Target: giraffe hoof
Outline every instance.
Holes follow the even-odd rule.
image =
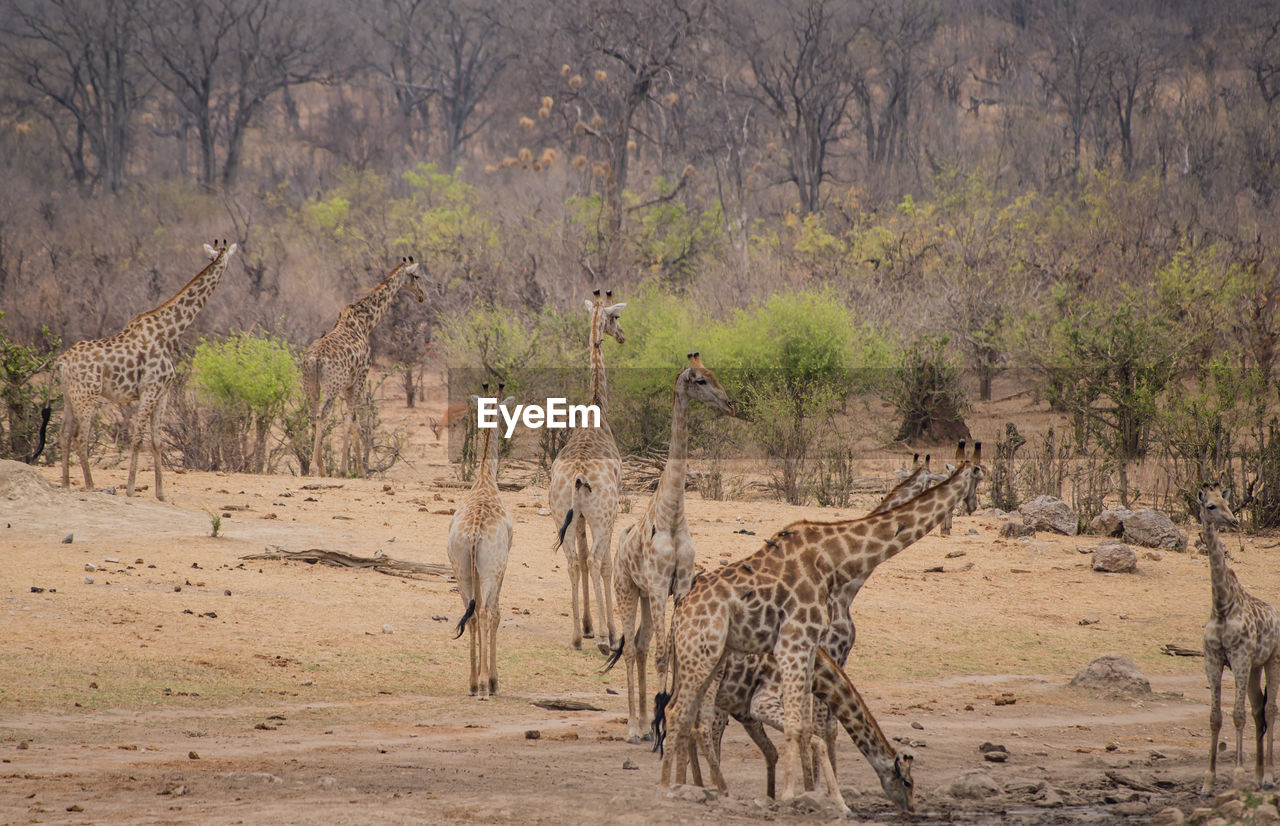
[[[612,649],[607,641],[601,640],[596,643],[597,650],[603,655],[607,656],[612,654]]]
[[[594,639],[594,633],[591,631],[583,631],[583,639]]]

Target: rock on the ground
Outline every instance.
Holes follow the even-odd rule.
[[[1170,806],[1164,809],[1154,815],[1151,821],[1151,826],[1180,826],[1185,822],[1185,817],[1183,813],[1179,808]]]
[[[1118,542],[1110,542],[1099,545],[1094,549],[1092,559],[1092,569],[1096,571],[1115,573],[1131,573],[1135,571],[1137,566],[1137,557],[1135,552],[1126,545]]]
[[[845,807],[825,795],[816,791],[809,791],[798,794],[785,804],[791,807],[795,812],[810,815],[817,815],[826,820],[841,818],[845,812]]]
[[[1263,803],[1254,809],[1253,815],[1254,823],[1267,826],[1271,826],[1280,822],[1280,809],[1275,805],[1271,803]]]
[[[1078,517],[1066,503],[1056,497],[1041,495],[1021,505],[1019,509],[1024,523],[1031,526],[1036,530],[1052,531],[1061,534],[1075,536],[1078,531]]]
[[[698,803],[707,803],[715,800],[718,795],[715,791],[698,786],[677,784],[670,787],[666,794],[668,798]]]
[[[1169,550],[1184,550],[1187,545],[1186,536],[1177,528],[1166,514],[1151,508],[1142,508],[1134,511],[1125,522],[1123,536],[1126,542],[1144,546]]]
[[[999,530],[999,536],[1005,538],[1015,538],[1029,536],[1035,536],[1036,530],[1031,525],[1013,520],[1006,520],[1001,526]]]
[[[1113,694],[1136,695],[1151,693],[1150,683],[1129,657],[1107,655],[1096,659],[1074,676],[1070,682],[1071,686],[1098,690]]]
[[[947,793],[952,797],[964,799],[982,799],[999,793],[1000,789],[994,779],[985,771],[975,769],[966,771],[956,778],[946,789]]]
[[[1112,537],[1120,537],[1123,533],[1125,524],[1133,512],[1127,508],[1117,507],[1104,510],[1090,521],[1089,533]]]

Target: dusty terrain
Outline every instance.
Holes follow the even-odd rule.
[[[317,479],[170,472],[165,480],[171,503],[56,487],[56,469],[4,465],[0,475],[0,822],[134,823],[649,822],[812,821],[816,816],[763,802],[763,762],[736,724],[725,738],[730,796],[707,804],[669,798],[656,789],[658,758],[645,747],[625,744],[625,672],[599,675],[600,654],[569,649],[567,582],[541,486],[505,495],[516,522],[499,645],[501,696],[485,702],[466,696],[466,641],[451,639],[461,602],[446,577],[409,578],[299,563],[242,560],[272,544],[294,549],[317,547],[443,564],[449,509],[462,493],[426,425],[428,408],[395,412],[410,434],[411,461],[377,480],[323,480],[338,487],[303,490]],[[1090,537],[1001,540],[996,519],[980,514],[957,518],[953,538],[931,535],[879,569],[853,605],[859,640],[847,668],[889,737],[909,741],[916,756],[917,820],[1059,822],[1141,820],[1170,804],[1191,808],[1207,752],[1207,692],[1200,659],[1162,655],[1165,642],[1197,649],[1210,595],[1204,557],[1166,552],[1140,560],[1136,575],[1105,575],[1088,569]],[[702,566],[752,552],[766,534],[795,518],[853,516],[872,501],[841,511],[758,502],[704,501],[690,493],[690,521]],[[1111,699],[1066,686],[1072,675],[1098,655],[1127,654],[1151,678],[1154,694]],[[864,760],[843,734],[837,763],[848,801],[860,820],[899,821]],[[1228,538],[1239,578],[1259,596],[1276,601],[1280,572],[1267,560],[1275,539]],[[981,801],[955,799],[945,787],[972,768],[986,770],[1004,792]],[[584,700],[603,711],[556,712],[530,705],[545,697]],[[1007,747],[1007,763],[985,763],[977,747],[988,740]],[[124,468],[96,468],[97,485],[122,485]],[[643,510],[645,498],[636,496],[619,529]],[[218,538],[210,537],[211,513],[224,514]]]

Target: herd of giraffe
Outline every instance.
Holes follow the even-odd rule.
[[[599,290],[588,301],[589,401],[601,410],[600,426],[576,428],[552,465],[549,506],[568,565],[572,610],[571,644],[575,649],[607,628],[597,647],[611,656],[605,668],[625,659],[628,685],[628,741],[652,740],[663,753],[660,784],[702,782],[699,753],[721,792],[720,741],[729,717],[740,721],[765,758],[767,793],[774,797],[777,751],[764,730],[770,726],[785,736],[781,798],[788,799],[822,779],[827,797],[845,810],[836,781],[834,755],[837,727],[843,727],[878,776],[888,798],[903,810],[913,810],[912,756],[891,746],[843,668],[855,641],[850,604],[876,567],[938,527],[948,536],[956,505],[973,512],[984,471],[979,442],[967,456],[963,440],[947,473],[932,473],[927,456],[866,517],[837,521],[798,521],[775,532],[756,552],[712,572],[698,572],[685,509],[689,404],[694,401],[734,416],[734,403],[696,351],[674,379],[670,450],[651,502],[641,518],[620,531],[615,558],[610,549],[619,508],[622,459],[608,422],[608,388],[602,348],[605,337],[625,343],[619,316],[625,306]],[[175,297],[133,319],[114,337],[77,342],[52,366],[63,395],[61,482],[68,487],[70,449],[76,449],[87,489],[93,488],[88,452],[90,426],[98,399],[137,405],[129,424],[130,458],[126,493],[133,496],[144,427],[149,431],[157,499],[164,500],[159,424],[167,395],[177,378],[177,343],[220,282],[237,247],[224,241],[204,245],[210,261]],[[1245,708],[1251,706],[1255,732],[1254,782],[1268,787],[1274,783],[1272,742],[1280,683],[1280,612],[1242,589],[1216,530],[1239,527],[1218,484],[1207,484],[1196,494],[1210,563],[1212,606],[1204,637],[1205,665],[1211,688],[1210,759],[1200,793],[1213,794],[1221,721],[1221,681],[1224,666],[1235,676],[1236,773],[1242,775]],[[486,428],[476,481],[453,516],[446,545],[465,610],[456,630],[459,637],[470,623],[470,694],[497,694],[498,599],[512,542],[513,525],[498,490],[498,434]],[[405,257],[370,293],[343,309],[334,328],[307,347],[301,367],[313,428],[311,471],[324,475],[323,433],[333,402],[342,396],[346,423],[338,472],[346,476],[353,453],[357,473],[364,473],[357,412],[370,364],[369,336],[401,289],[424,302],[418,263]],[[649,717],[646,671],[650,644],[661,685]],[[668,598],[675,602],[669,628],[664,625]],[[599,618],[590,610],[593,589]],[[467,415],[451,408],[445,418]]]

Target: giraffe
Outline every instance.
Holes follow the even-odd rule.
[[[1212,795],[1216,772],[1217,748],[1222,720],[1221,687],[1223,666],[1231,667],[1235,685],[1233,718],[1236,734],[1236,773],[1243,772],[1243,733],[1245,718],[1246,692],[1255,724],[1255,780],[1266,787],[1273,785],[1273,735],[1277,706],[1276,693],[1280,682],[1280,616],[1274,606],[1246,592],[1227,563],[1225,549],[1217,534],[1217,527],[1239,528],[1239,522],[1231,512],[1219,486],[1206,483],[1197,493],[1203,532],[1209,555],[1212,590],[1212,614],[1204,627],[1205,667],[1211,691],[1209,767],[1205,774],[1200,794],[1206,796]],[[1265,776],[1263,746],[1264,731],[1266,735]],[[1266,683],[1264,688],[1261,683],[1264,672]]]
[[[764,732],[761,722],[780,720],[781,684],[775,661],[771,655],[729,653],[726,658],[724,673],[716,689],[714,719],[710,727],[710,738],[718,761],[720,740],[729,715],[743,724],[766,758],[769,795],[773,796],[776,750]],[[827,607],[829,619],[820,647],[839,663],[845,663],[855,642],[856,630],[850,613],[852,602],[875,566],[870,566],[862,576],[852,578],[829,595]],[[873,516],[910,501],[929,487],[934,477],[929,470],[931,456],[927,454],[921,464],[917,453],[913,460],[913,469],[867,516]],[[818,756],[827,762],[819,767],[835,775],[833,722],[819,707],[813,721],[814,731],[821,731],[826,742],[826,755],[818,748]],[[964,461],[965,441],[960,440],[956,455],[957,464]],[[967,489],[964,496],[972,495]]]
[[[384,280],[365,296],[342,310],[334,328],[309,344],[304,354],[301,367],[313,431],[312,470],[318,476],[325,476],[322,449],[324,423],[336,398],[342,396],[349,419],[345,430],[339,473],[343,478],[347,475],[353,433],[356,441],[355,461],[358,475],[364,476],[363,446],[358,424],[357,400],[364,389],[370,363],[370,335],[402,287],[421,303],[426,298],[420,284],[419,265],[410,257],[404,257]]]
[[[812,699],[811,679],[815,651],[829,623],[828,595],[856,581],[860,585],[874,567],[927,534],[982,478],[981,445],[976,443],[972,458],[962,462],[950,478],[908,502],[873,516],[837,522],[796,522],[779,531],[754,554],[698,579],[674,610],[671,626],[672,692],[659,694],[655,701],[655,735],[668,715],[674,720],[675,742],[664,756],[660,785],[669,785],[676,755],[686,755],[705,692],[729,653],[773,653],[779,671],[787,752],[783,776],[782,799],[793,798],[802,745],[809,743]],[[726,787],[701,727],[698,742],[710,765],[712,778],[722,792]],[[676,782],[683,782],[684,764],[680,764]]]
[[[125,494],[134,496],[138,458],[144,425],[149,426],[157,500],[165,501],[162,482],[162,457],[158,431],[166,397],[176,378],[175,355],[178,338],[194,320],[222,278],[238,246],[224,240],[203,246],[211,262],[172,298],[156,308],[135,317],[118,333],[110,338],[80,341],[55,360],[54,369],[65,399],[60,439],[62,453],[61,486],[69,487],[69,456],[72,443],[76,446],[87,490],[93,487],[88,454],[88,436],[98,397],[117,403],[138,402],[130,424],[130,461]]]
[[[482,456],[474,484],[452,517],[448,536],[447,551],[466,611],[457,626],[457,637],[461,636],[469,620],[474,616],[470,636],[470,695],[492,696],[498,693],[498,671],[496,661],[496,639],[500,618],[498,603],[513,534],[513,522],[501,499],[497,484],[498,462],[498,435],[495,428],[484,428],[482,440]],[[512,396],[498,403],[505,409],[514,400]],[[505,386],[499,383],[497,397],[501,396]],[[486,382],[482,387],[487,396],[489,386]]]
[[[667,460],[648,508],[640,521],[625,528],[618,539],[613,581],[616,617],[622,636],[605,671],[621,656],[625,657],[628,683],[628,742],[640,743],[647,731],[646,657],[650,639],[658,641],[654,664],[665,679],[666,660],[662,646],[667,641],[664,625],[665,607],[668,595],[678,601],[689,589],[694,573],[694,549],[685,514],[685,484],[688,456],[688,409],[691,401],[698,401],[724,413],[733,414],[732,402],[712,371],[704,365],[698,352],[688,354],[688,364],[675,378],[673,394],[671,436]],[[629,634],[633,645],[626,646]],[[635,626],[639,607],[639,627]]]
[[[618,319],[626,303],[606,304],[613,292],[596,290],[593,299],[585,302],[590,318],[588,354],[589,358],[590,402],[600,408],[599,428],[577,427],[554,460],[550,474],[549,509],[559,529],[556,547],[564,547],[571,587],[572,607],[571,645],[575,649],[581,648],[583,638],[594,637],[589,593],[593,584],[602,622],[608,628],[608,639],[596,642],[600,652],[607,654],[617,644],[612,593],[612,562],[610,551],[613,527],[617,516],[621,477],[621,456],[609,425],[607,381],[601,346],[606,335],[622,344],[626,340]],[[570,527],[574,531],[567,546],[563,543]],[[591,547],[588,553],[587,526],[591,529]],[[581,591],[581,612],[579,605],[579,587]]]

